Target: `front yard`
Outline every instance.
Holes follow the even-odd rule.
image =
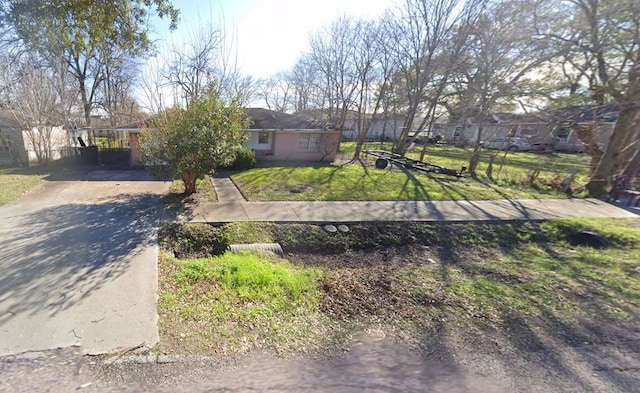
[[[262,351],[288,356],[302,353],[335,356],[344,350],[352,334],[362,330],[382,332],[414,348],[447,332],[461,342],[467,342],[481,331],[483,339],[502,343],[495,350],[507,350],[505,345],[528,346],[535,342],[557,341],[563,345],[600,339],[587,326],[597,327],[604,336],[617,327],[636,324],[640,315],[640,230],[637,220],[595,220],[573,219],[542,223],[434,224],[409,223],[405,224],[369,223],[351,225],[348,233],[328,233],[320,225],[257,223],[234,223],[218,227],[205,224],[167,225],[161,229],[160,286],[159,305],[161,344],[158,350],[167,353],[235,354]],[[269,254],[230,254],[207,256],[213,249],[220,251],[229,243],[279,242],[285,251],[284,260]],[[609,240],[610,247],[598,249],[572,243],[572,235],[583,230],[597,231]]]
[[[375,158],[363,154],[362,162],[327,164],[316,163],[298,164],[263,164],[257,168],[233,174],[232,179],[250,201],[270,201],[287,200],[291,201],[336,200],[472,200],[550,198],[563,198],[567,195],[562,193],[563,183],[575,172],[572,188],[580,193],[580,187],[587,179],[589,157],[563,154],[543,155],[531,153],[508,153],[483,150],[476,178],[465,176],[460,178],[425,173],[398,168],[391,165],[384,170],[378,170],[373,165]],[[425,161],[457,170],[468,164],[469,150],[452,147],[429,147]],[[497,154],[491,179],[484,173],[490,154]],[[352,155],[352,144],[342,143],[343,159]],[[379,149],[381,144],[368,144],[368,148]],[[418,158],[419,154],[415,149],[408,156]]]

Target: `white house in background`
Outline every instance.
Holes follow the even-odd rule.
[[[390,114],[378,113],[373,121],[368,125],[368,129],[366,133],[365,140],[370,141],[382,141],[380,140],[394,141],[400,138],[404,125],[404,116],[396,114]],[[341,130],[341,141],[355,141],[359,132],[358,115],[356,111],[347,111],[344,124]],[[326,110],[316,109],[312,109],[295,113],[293,115],[312,119],[327,124],[336,124],[336,119],[329,119]],[[370,121],[372,114],[366,114]]]
[[[486,141],[491,139],[517,137],[526,139],[533,143],[551,143],[556,150],[573,152],[582,151],[583,145],[576,132],[572,129],[572,125],[594,125],[594,139],[601,149],[605,147],[617,120],[619,109],[614,105],[607,106],[600,108],[590,105],[582,105],[562,108],[551,112],[539,112],[522,114],[504,113],[491,114],[484,117],[476,116],[467,118],[465,124],[458,122],[452,122],[438,125],[443,131],[446,142],[463,145],[475,142],[481,126],[482,130],[481,139]]]
[[[397,115],[387,116],[382,114],[378,114],[375,119],[368,124],[368,129],[366,133],[365,140],[370,141],[382,141],[384,140],[395,141],[399,139],[404,125],[404,117]],[[342,140],[349,141],[355,141],[358,134],[360,132],[357,120],[350,116],[346,119],[342,133]]]
[[[75,154],[74,143],[74,139],[63,126],[50,126],[28,130],[24,130],[11,112],[5,110],[0,112],[0,165],[23,166],[31,166],[39,164],[39,158],[48,158],[49,161],[55,161]]]

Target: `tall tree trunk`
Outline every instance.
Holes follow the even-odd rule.
[[[477,167],[480,157],[480,144],[482,136],[484,126],[481,124],[478,128],[478,132],[476,140],[474,143],[474,149],[469,163],[468,172],[473,176],[475,176]]]
[[[86,87],[85,80],[81,78],[78,78],[79,85],[79,89],[81,94],[81,98],[82,104],[85,120],[85,126],[89,127],[91,124],[91,104],[89,101],[85,87]]]
[[[570,127],[578,136],[581,141],[585,144],[585,153],[591,157],[590,164],[590,174],[594,172],[603,154],[602,149],[598,146],[597,142],[594,137],[594,131],[597,127],[597,124],[585,125],[576,124],[572,124]]]
[[[620,169],[622,153],[625,148],[625,142],[630,138],[629,134],[633,132],[636,116],[640,115],[640,107],[632,104],[626,104],[622,109],[607,146],[598,164],[593,172],[589,181],[586,186],[590,193],[595,196],[604,196],[616,170]]]
[[[359,159],[360,157],[365,138],[363,134],[363,136],[357,135],[356,138],[356,144],[354,154],[352,158],[354,161]]]
[[[640,150],[637,150],[632,158],[628,163],[624,169],[622,173],[624,181],[625,188],[629,188],[630,184],[636,178],[640,172]]]

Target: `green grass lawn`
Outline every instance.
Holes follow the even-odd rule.
[[[14,201],[26,192],[42,183],[49,173],[41,168],[2,168],[0,171],[0,206]]]
[[[322,333],[314,330],[314,326],[323,326],[318,310],[319,293],[317,283],[323,277],[319,269],[298,267],[273,255],[261,254],[235,254],[227,253],[218,257],[180,261],[162,252],[160,258],[160,267],[163,271],[160,281],[161,292],[158,305],[162,319],[160,329],[163,336],[162,349],[183,352],[228,354],[242,351],[242,347],[253,348],[256,343],[280,350],[291,351],[309,344],[304,342],[313,334],[318,336]]]
[[[49,166],[39,166],[20,168],[14,167],[0,168],[0,206],[14,201],[28,191],[47,181],[75,180],[82,179],[87,169],[73,165],[51,165]]]
[[[548,198],[564,198],[564,194],[558,191],[559,185],[575,171],[574,187],[586,182],[588,157],[562,154],[544,155],[529,153],[508,153],[483,150],[476,178],[467,176],[460,178],[401,169],[390,165],[386,170],[378,170],[373,165],[374,157],[363,155],[363,163],[335,164],[308,163],[304,164],[266,164],[254,169],[233,174],[232,178],[250,201],[365,200],[470,200]],[[454,169],[467,165],[471,151],[453,147],[429,147],[425,161]],[[488,178],[484,173],[490,154],[496,154],[492,178]],[[350,143],[342,143],[342,157],[348,157],[352,154],[354,146]],[[419,152],[415,149],[407,155],[418,159]],[[369,144],[366,148],[379,149],[381,144]],[[538,176],[531,181],[530,176],[535,170],[539,170]]]

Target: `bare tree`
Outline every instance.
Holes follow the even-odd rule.
[[[464,122],[465,118],[472,116],[479,121],[478,129],[474,141],[474,152],[470,161],[468,171],[473,174],[478,164],[480,147],[484,124],[492,110],[500,103],[509,103],[522,92],[522,85],[526,83],[530,73],[556,55],[555,51],[550,48],[547,41],[540,39],[533,27],[522,26],[521,20],[533,18],[535,8],[525,1],[513,1],[509,2],[490,2],[486,10],[472,26],[470,31],[463,33],[467,39],[467,45],[455,63],[455,78],[453,86],[458,100],[453,113]]]
[[[263,79],[257,82],[257,91],[256,96],[260,98],[268,109],[280,112],[287,112],[295,110],[295,92],[292,83],[292,78],[289,77],[288,73],[281,72],[271,77]]]
[[[482,8],[482,1],[438,0],[431,1],[423,0],[405,0],[402,7],[387,18],[388,33],[392,35],[394,54],[396,58],[397,69],[393,84],[398,103],[402,105],[405,118],[399,144],[395,150],[403,155],[408,147],[409,135],[417,118],[426,114],[426,104],[438,102],[436,95],[441,93],[448,80],[446,74],[451,67],[441,60],[452,57],[446,55],[445,50],[454,48],[449,45],[452,41],[454,32],[464,32],[467,24],[473,22],[474,17]],[[439,86],[432,86],[434,81],[439,82]]]
[[[170,89],[167,81],[165,77],[168,74],[165,63],[157,57],[152,57],[146,61],[141,73],[138,84],[144,105],[145,109],[154,114],[158,114],[165,110],[168,105],[168,100],[170,100]]]
[[[355,25],[354,56],[354,69],[357,82],[353,106],[355,110],[356,146],[353,159],[359,159],[366,138],[372,127],[380,120],[386,123],[385,118],[387,106],[385,102],[391,89],[391,82],[395,69],[395,65],[391,49],[393,44],[386,33],[386,24],[378,22],[361,21]]]
[[[56,69],[49,66],[50,63],[29,52],[21,51],[17,54],[4,53],[0,61],[0,83],[3,87],[3,100],[22,128],[22,133],[29,150],[33,151],[39,164],[49,164],[54,157],[54,150],[56,146],[65,145],[63,129],[67,122],[73,97],[77,90],[69,83],[66,77],[66,65],[60,61],[60,67]]]
[[[305,54],[300,57],[286,76],[290,82],[294,91],[294,112],[301,112],[316,107],[321,107],[322,99],[319,100],[314,97],[320,95],[318,86],[321,84],[317,83],[318,75],[313,68],[313,64],[310,54]]]
[[[632,143],[640,131],[640,55],[640,3],[632,0],[568,0],[561,3],[564,7],[558,10],[565,23],[561,23],[551,36],[557,45],[562,45],[583,56],[582,61],[575,61],[572,68],[588,79],[593,100],[597,103],[603,103],[609,98],[619,105],[619,116],[612,134],[603,153],[588,182],[587,189],[594,195],[602,195],[612,182],[614,176],[621,172],[633,175],[639,148],[637,143]]]
[[[235,40],[233,34],[228,34],[224,27],[224,18],[217,25],[211,22],[205,23],[201,21],[190,32],[187,41],[176,44],[167,63],[167,73],[165,77],[174,94],[174,101],[181,101],[186,105],[194,98],[201,97],[207,93],[206,88],[214,82],[225,99],[234,99],[241,96],[244,105],[249,100],[254,88],[252,78],[242,74],[237,58]]]
[[[327,27],[322,29],[311,36],[310,43],[311,50],[309,55],[313,67],[321,76],[319,80],[322,96],[326,101],[322,108],[332,125],[339,129],[344,128],[347,112],[351,109],[358,84],[356,65],[354,61],[356,56],[354,42],[357,38],[357,21],[350,17],[342,16]]]
[[[211,24],[205,25],[200,24],[195,30],[191,31],[188,41],[177,45],[172,51],[167,78],[170,85],[174,87],[181,100],[186,104],[191,100],[203,96],[207,85],[212,81],[215,75],[214,70],[218,55],[221,49],[223,37],[222,31]]]
[[[110,125],[115,126],[137,120],[140,116],[140,112],[138,104],[133,96],[133,92],[138,80],[139,70],[138,65],[135,60],[129,57],[124,52],[116,50],[109,55],[105,53],[103,57],[108,58],[103,68],[103,79],[104,81],[97,94],[97,105],[106,112]]]

